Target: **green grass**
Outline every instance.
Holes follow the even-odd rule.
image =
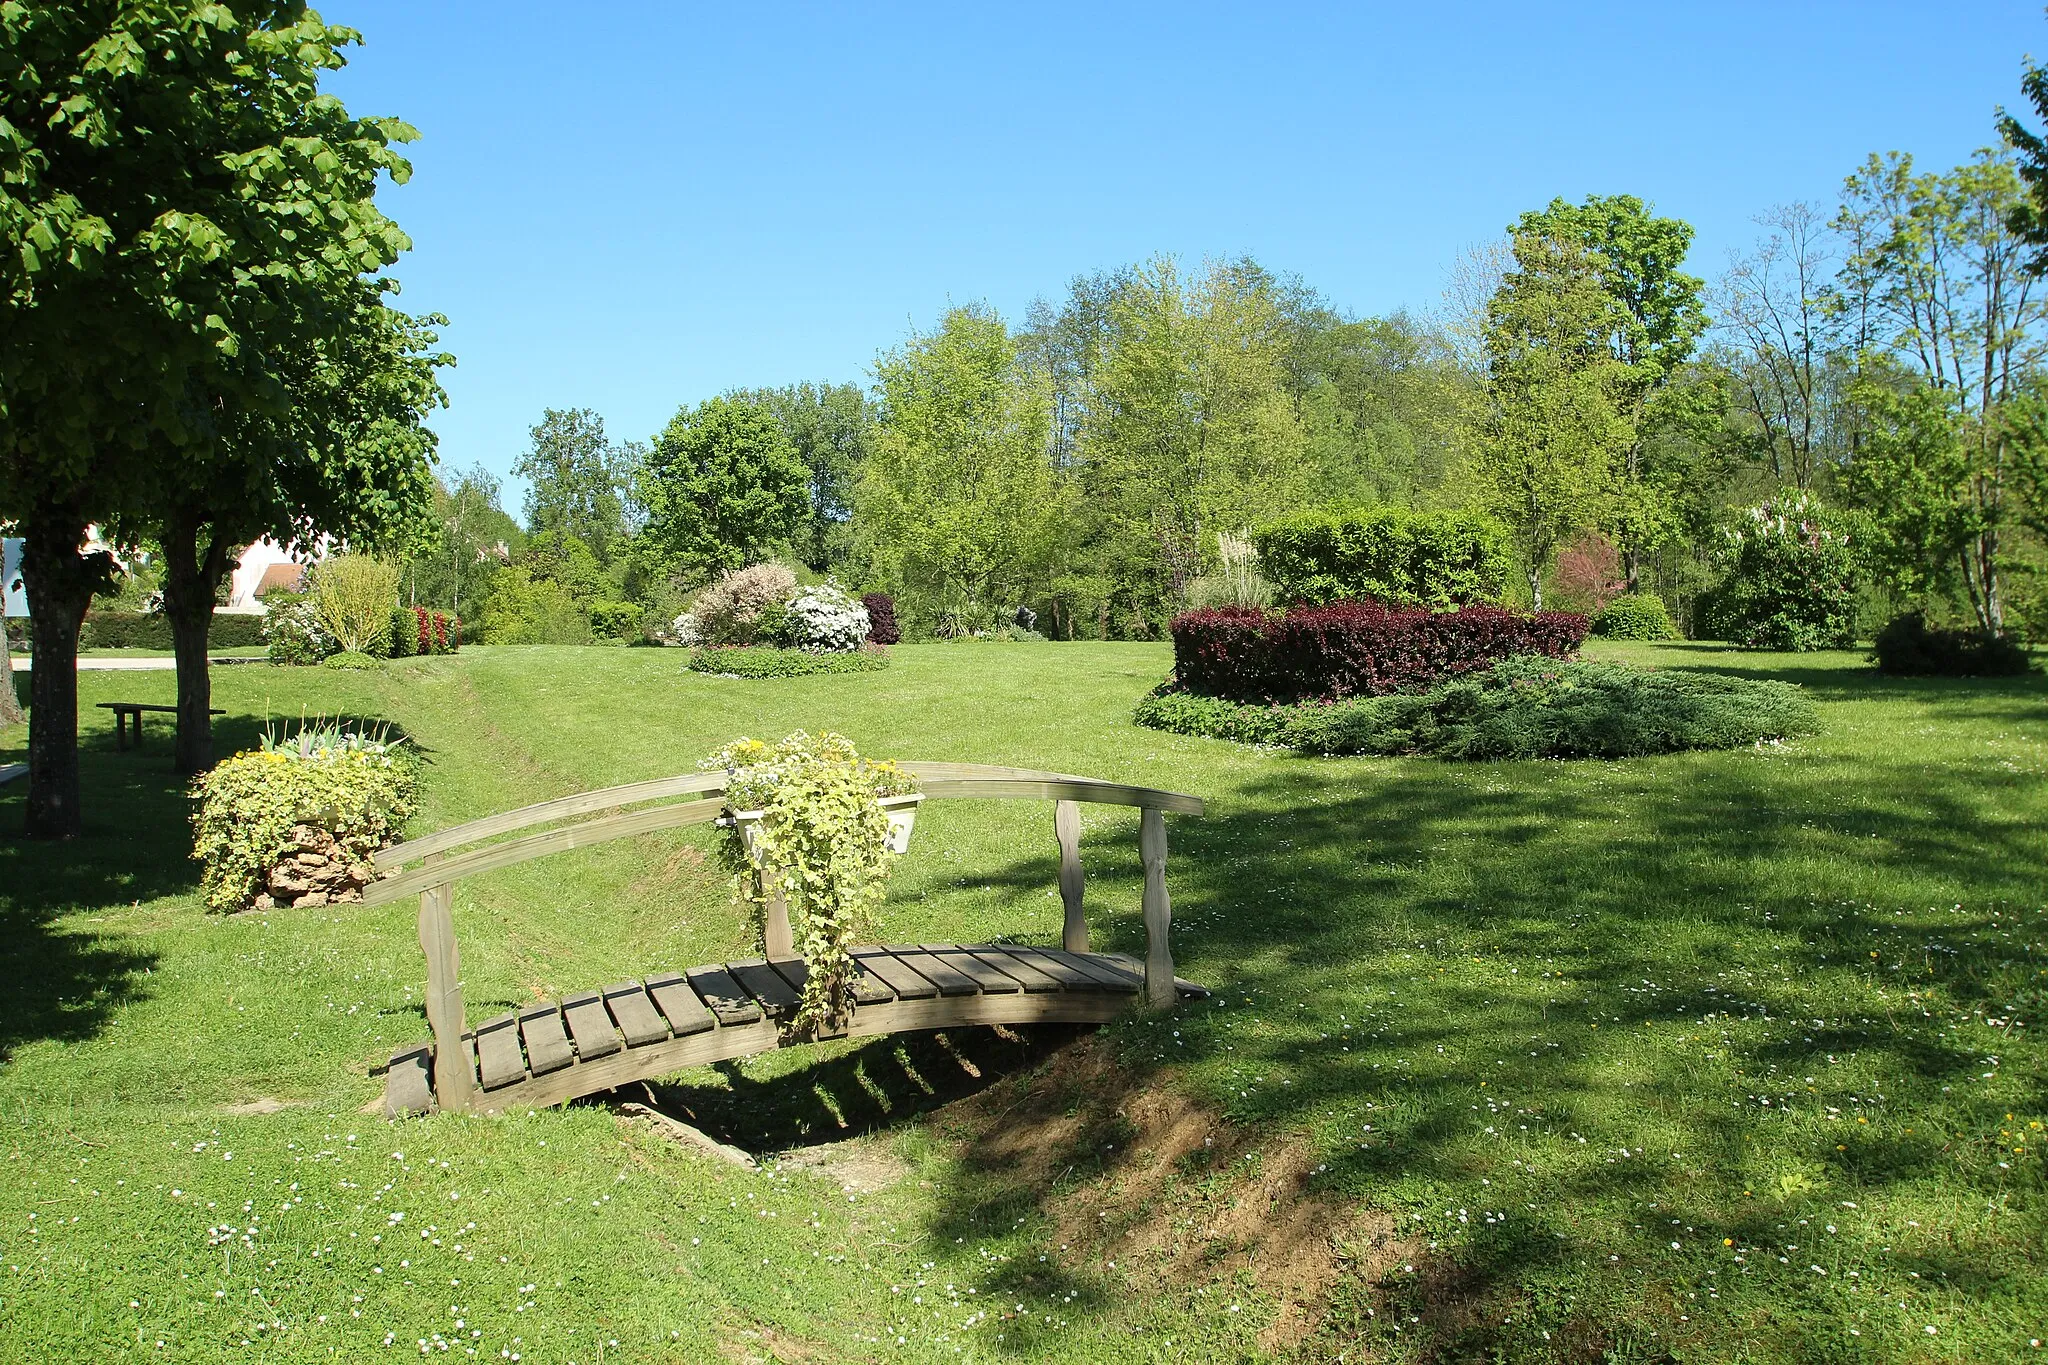
[[[507,1118],[383,1122],[371,1070],[395,1043],[425,1036],[411,909],[202,913],[165,731],[121,754],[93,701],[171,699],[172,674],[81,674],[89,834],[63,847],[0,843],[0,1163],[0,1359],[365,1360],[418,1354],[420,1339],[537,1361],[774,1359],[1256,1360],[1281,1307],[1258,1260],[1188,1248],[1118,1251],[1114,1226],[1151,1208],[1220,1208],[1255,1185],[1263,1162],[1306,1150],[1316,1197],[1373,1212],[1382,1235],[1329,1268],[1302,1355],[1392,1360],[1977,1361],[2030,1359],[2048,1327],[2040,1121],[2048,1121],[2048,966],[2042,941],[2048,727],[2044,680],[1885,680],[1854,654],[1759,656],[1698,645],[1593,645],[1592,656],[1801,682],[1820,705],[1822,733],[1781,748],[1565,764],[1306,758],[1136,729],[1129,712],[1169,663],[1157,646],[899,647],[888,672],[745,686],[685,672],[675,651],[505,648],[397,662],[375,673],[235,668],[214,674],[224,741],[250,744],[267,716],[354,713],[402,725],[428,759],[421,830],[566,792],[682,770],[730,736],[836,727],[874,756],[977,760],[1080,772],[1203,794],[1209,815],[1170,822],[1179,971],[1220,989],[1216,1002],[1108,1030],[1121,1090],[1072,1100],[1107,1126],[1045,1132],[1042,1161],[1022,1162],[901,1080],[938,1054],[886,1043],[785,1053],[675,1087],[712,1115],[752,1100],[764,1138],[793,1144],[911,1108],[876,1137],[907,1174],[866,1193],[792,1165],[753,1174],[702,1160],[595,1105]],[[456,902],[471,1017],[533,997],[746,952],[745,932],[693,830],[574,852],[467,883]],[[1033,802],[930,804],[893,886],[884,939],[1056,938],[1050,815]],[[1129,951],[1142,943],[1132,814],[1088,807],[1083,845],[1097,942]],[[1166,1097],[1224,1117],[1215,1160],[1192,1154],[1161,1189],[1144,1183],[1145,1116]],[[0,788],[0,829],[19,829],[22,782]]]

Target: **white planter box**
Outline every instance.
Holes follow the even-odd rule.
[[[896,854],[906,853],[918,807],[924,798],[923,792],[881,798],[880,803],[889,822],[888,850]],[[757,830],[766,812],[758,810],[732,812],[731,817],[755,866],[759,867],[762,861],[757,842]]]

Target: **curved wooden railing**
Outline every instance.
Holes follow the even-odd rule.
[[[476,1082],[465,1060],[465,1009],[452,913],[454,881],[558,853],[652,831],[713,822],[726,811],[722,773],[700,773],[653,779],[560,798],[479,819],[381,850],[372,861],[381,878],[365,889],[366,905],[387,904],[417,893],[419,900],[419,938],[427,963],[426,1013],[435,1038],[434,1085],[443,1109],[468,1109]],[[1064,910],[1062,947],[1069,952],[1089,952],[1079,847],[1080,802],[1139,807],[1143,918],[1147,938],[1144,1001],[1149,1008],[1166,1008],[1177,999],[1170,943],[1171,908],[1165,881],[1165,813],[1202,814],[1203,801],[1190,795],[1073,775],[971,763],[907,762],[899,765],[919,777],[926,798],[1052,799],[1060,858],[1058,882]],[[769,958],[788,957],[792,950],[787,904],[770,884],[764,935]],[[613,813],[498,842],[486,841],[595,812]],[[669,802],[631,811],[620,808],[657,801]]]

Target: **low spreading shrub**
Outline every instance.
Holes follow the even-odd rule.
[[[1294,608],[1283,614],[1236,608],[1188,612],[1171,622],[1177,681],[1186,691],[1244,701],[1277,702],[1362,695],[1381,695],[1487,666],[1515,653],[1567,657],[1583,643],[1589,625],[1582,615],[1551,612],[1527,614],[1484,606],[1448,612],[1393,608],[1367,601]]]
[[[1654,594],[1636,593],[1614,598],[1592,618],[1591,633],[1605,638],[1638,641],[1655,641],[1675,638],[1677,630],[1661,599]]]
[[[193,816],[195,843],[193,857],[203,865],[202,888],[208,907],[221,912],[245,908],[279,882],[280,872],[329,867],[337,855],[344,860],[344,880],[359,888],[373,876],[365,864],[370,855],[388,843],[413,811],[417,785],[414,767],[385,742],[314,726],[307,734],[234,755],[197,780],[193,790],[199,804]],[[301,856],[303,847],[318,842],[332,851]]]
[[[1361,598],[1442,609],[1499,599],[1515,563],[1506,534],[1497,522],[1482,515],[1383,507],[1340,513],[1305,513],[1264,526],[1252,534],[1259,572],[1275,586],[1280,601],[1315,605]]]
[[[752,679],[873,671],[888,667],[888,656],[878,650],[855,650],[828,652],[760,646],[716,646],[697,649],[688,666],[692,670],[714,675]]]
[[[1800,688],[1791,684],[1687,672],[1641,670],[1621,665],[1524,656],[1437,685],[1426,691],[1279,706],[1247,704],[1164,689],[1142,702],[1135,718],[1150,728],[1256,743],[1283,745],[1318,754],[1422,755],[1451,759],[1623,758],[1693,749],[1726,749],[1813,733],[1818,729],[1815,710]]]
[[[863,595],[862,602],[869,615],[870,624],[868,640],[873,643],[886,646],[901,643],[901,635],[896,616],[894,599],[888,593],[873,592]]]
[[[374,669],[380,666],[380,661],[372,655],[358,651],[345,650],[329,655],[320,662],[323,667],[341,670],[363,670]]]
[[[2031,672],[2032,665],[2026,650],[2011,637],[1970,630],[1952,630],[1929,627],[1921,613],[1912,611],[1893,620],[1875,637],[1873,657],[1882,673],[1903,676],[2013,676]]]
[[[79,643],[79,648],[168,650],[174,648],[170,617],[156,612],[95,611],[85,617]],[[260,615],[215,612],[208,625],[208,646],[214,649],[240,648],[266,644],[262,633],[263,619]]]

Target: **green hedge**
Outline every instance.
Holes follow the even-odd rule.
[[[1791,684],[1689,672],[1640,670],[1621,665],[1527,656],[1417,692],[1342,701],[1263,705],[1163,690],[1142,701],[1135,716],[1139,724],[1171,732],[1289,747],[1316,754],[1420,755],[1456,759],[1620,758],[1696,749],[1727,749],[1816,732],[1818,714],[1801,689]]]
[[[1654,594],[1638,593],[1618,596],[1594,615],[1591,630],[1594,635],[1612,639],[1638,641],[1660,641],[1674,638],[1678,632],[1661,599]]]
[[[1302,513],[1254,530],[1260,572],[1275,584],[1284,602],[1318,604],[1351,599],[1372,599],[1392,604],[1444,609],[1499,600],[1512,573],[1513,555],[1505,530],[1491,518],[1472,513],[1419,511],[1386,507],[1344,512]]]
[[[170,618],[160,613],[92,611],[87,614],[80,640],[80,648],[171,650],[173,646]],[[226,614],[215,612],[209,627],[208,640],[210,648],[221,649],[264,645],[261,615]]]
[[[888,667],[888,656],[877,651],[859,650],[825,653],[757,646],[706,647],[695,651],[688,666],[692,670],[710,674],[753,679],[873,671]]]

